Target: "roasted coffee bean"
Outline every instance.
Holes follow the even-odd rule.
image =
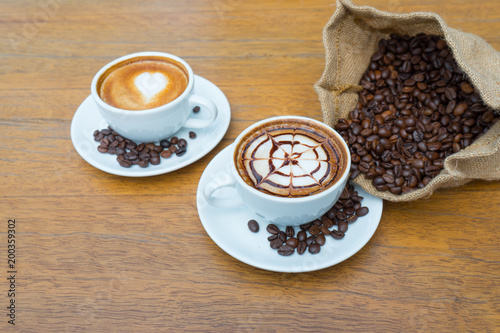
[[[305,252],[307,248],[307,244],[304,242],[299,242],[298,246],[297,247],[297,252],[300,256],[301,255]]]
[[[325,244],[326,240],[325,236],[324,234],[320,234],[316,237],[315,241],[318,245],[323,246]]]
[[[282,242],[285,242],[287,240],[287,236],[286,236],[285,232],[281,231],[278,234],[278,238],[282,240]]]
[[[326,228],[331,228],[334,224],[334,223],[330,217],[328,217],[329,213],[329,211],[327,214],[322,216],[321,219],[321,221]]]
[[[97,148],[98,151],[102,153],[106,153],[108,152],[108,148],[105,146],[101,145],[100,144]]]
[[[338,225],[338,231],[343,232],[341,233],[345,233],[347,231],[348,227],[348,223],[345,221],[340,221]]]
[[[179,139],[179,138],[175,136],[170,139],[171,144],[176,145],[178,143]]]
[[[293,237],[295,235],[295,231],[293,227],[291,226],[287,226],[285,232],[285,233],[287,236],[288,237]]]
[[[149,165],[149,161],[147,160],[140,160],[138,164],[140,167],[144,168],[148,166]]]
[[[318,225],[314,224],[308,229],[308,230],[311,235],[314,236],[318,235],[320,233],[320,229]]]
[[[294,248],[296,248],[298,246],[299,242],[297,238],[293,237],[292,237],[288,239],[287,238],[286,244],[292,246]]]
[[[305,241],[308,246],[311,244],[315,241],[315,236],[310,236],[306,238],[306,241]]]
[[[187,147],[187,141],[185,139],[181,138],[182,139],[179,139],[177,144],[179,148],[186,147]]]
[[[356,215],[359,217],[360,217],[364,216],[368,214],[369,210],[367,207],[362,207],[356,211]]]
[[[319,253],[321,249],[320,245],[316,243],[311,243],[313,244],[310,244],[308,249],[310,254],[315,254]]]
[[[185,154],[187,150],[186,146],[184,146],[180,147],[178,150],[177,149],[175,153],[177,156],[181,156]]]
[[[171,142],[169,140],[165,139],[160,141],[160,145],[165,148],[169,148],[171,146]]]
[[[300,242],[304,242],[306,240],[307,236],[306,232],[301,230],[297,234],[297,238],[299,241]]]
[[[121,160],[123,161],[119,161],[120,166],[128,168],[131,167],[132,163],[130,161],[126,160]]]
[[[278,238],[278,234],[274,234],[272,235],[267,238],[269,240],[267,241],[271,241],[274,240]]]
[[[191,139],[195,139],[197,135],[196,134],[194,131],[190,131],[189,134],[189,138]]]
[[[323,224],[320,228],[320,232],[323,234],[328,235],[330,234],[330,230],[324,225]]]
[[[160,164],[161,161],[159,157],[154,156],[152,157],[151,158],[149,162],[153,165],[157,165]]]
[[[253,219],[250,219],[247,224],[250,231],[256,233],[259,231],[259,225],[257,221]]]
[[[165,150],[161,152],[160,156],[164,158],[170,158],[172,156],[172,152],[169,150]]]
[[[270,247],[273,249],[278,249],[283,243],[283,242],[279,237],[275,239],[270,242]]]
[[[198,106],[194,106],[193,108],[193,112],[196,113],[198,113],[200,111],[200,107]]]
[[[335,239],[342,239],[345,235],[344,233],[339,231],[335,229],[334,228],[331,232],[331,236]]]
[[[267,225],[266,229],[269,233],[274,234],[279,234],[280,230],[277,226],[273,224],[268,224],[270,225]]]
[[[289,245],[285,244],[286,245],[281,245],[278,249],[278,254],[279,254],[283,256],[288,256],[292,255],[295,251],[293,247]]]

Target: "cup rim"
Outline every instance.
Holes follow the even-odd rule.
[[[314,201],[329,195],[340,187],[345,185],[350,172],[351,162],[351,158],[349,148],[347,144],[340,134],[334,129],[322,122],[308,117],[291,115],[287,115],[285,116],[277,116],[263,119],[251,125],[241,132],[232,144],[233,145],[230,164],[232,173],[234,174],[234,177],[239,184],[248,191],[264,199],[271,200],[282,203],[301,203]],[[298,197],[282,197],[276,196],[262,192],[247,184],[238,173],[235,163],[234,156],[235,150],[238,144],[245,135],[252,130],[262,124],[279,119],[297,119],[311,121],[331,132],[337,137],[347,153],[347,165],[344,173],[338,181],[330,187],[320,192],[308,196]]]
[[[94,100],[101,108],[113,113],[130,116],[138,116],[146,114],[154,114],[165,110],[165,108],[171,108],[182,102],[191,91],[194,85],[194,74],[192,69],[186,61],[175,55],[167,53],[155,51],[143,51],[122,56],[108,63],[99,69],[99,70],[94,76],[91,85],[91,94]],[[126,60],[137,57],[141,57],[142,56],[154,56],[172,59],[182,64],[188,72],[188,85],[181,95],[172,101],[168,103],[154,108],[137,111],[138,110],[128,110],[115,107],[104,102],[97,92],[97,83],[99,79],[108,69],[117,64]]]

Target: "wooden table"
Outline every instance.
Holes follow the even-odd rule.
[[[332,0],[278,1],[251,1],[235,0],[145,1],[2,0],[0,27],[0,139],[1,209],[0,332],[168,332],[191,331],[243,332],[322,331],[383,332],[500,332],[500,254],[499,249],[500,187],[498,182],[473,182],[458,188],[440,190],[429,199],[397,204],[385,202],[380,226],[371,240],[358,254],[335,266],[311,273],[287,274],[264,271],[239,262],[220,249],[205,232],[197,212],[195,195],[200,177],[207,164],[247,126],[260,119],[287,113],[321,119],[320,105],[312,84],[320,78],[324,67],[322,29],[336,8]],[[145,50],[165,51],[182,56],[191,64],[195,72],[218,85],[230,100],[232,115],[229,130],[218,146],[198,162],[175,172],[149,178],[126,178],[107,174],[89,165],[77,154],[70,139],[70,123],[77,108],[89,94],[91,78],[100,67],[118,56]],[[441,15],[450,26],[479,35],[500,51],[499,1],[487,0],[479,2],[358,0],[354,2],[397,12],[432,11]],[[7,235],[9,219],[16,219],[15,326],[8,324],[9,286]]]

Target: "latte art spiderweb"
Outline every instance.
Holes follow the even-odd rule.
[[[241,156],[241,162],[246,174],[254,187],[262,191],[275,195],[288,197],[305,196],[320,191],[335,181],[338,177],[340,153],[333,140],[314,131],[301,128],[280,128],[276,129],[265,130],[248,142]]]

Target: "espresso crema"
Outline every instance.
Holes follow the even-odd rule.
[[[166,104],[174,100],[178,97],[186,90],[189,80],[189,75],[187,69],[180,63],[172,59],[156,56],[142,56],[126,60],[115,65],[108,69],[99,79],[97,86],[97,91],[100,97],[105,103],[118,108],[126,110],[143,110],[155,108]]]
[[[328,129],[306,120],[300,119],[279,119],[262,125],[254,129],[240,141],[235,151],[235,163],[239,174],[247,184],[265,193],[282,197],[302,197],[321,192],[336,183],[343,175],[347,166],[347,154],[342,144],[336,136]]]

